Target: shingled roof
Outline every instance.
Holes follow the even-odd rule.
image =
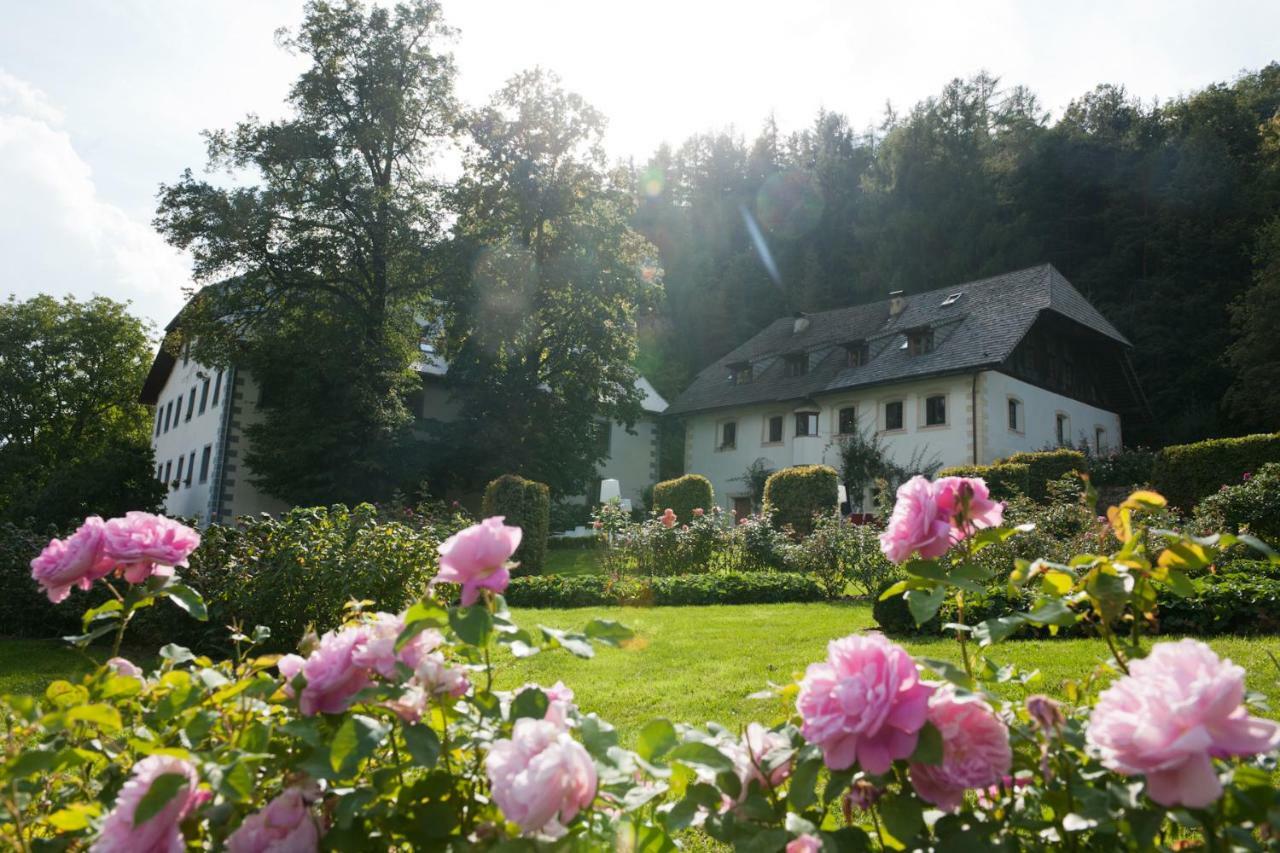
[[[992,367],[1004,362],[1043,312],[1059,314],[1127,348],[1133,345],[1049,263],[1035,267],[907,296],[903,310],[891,318],[888,300],[806,315],[808,327],[797,333],[794,318],[780,319],[699,373],[693,382],[668,408],[667,414],[680,414],[739,405],[797,400],[829,392]],[[934,332],[934,351],[912,356],[902,346],[905,332],[925,326]],[[804,376],[785,376],[784,355],[807,352],[810,366]],[[863,366],[848,368],[844,345],[865,340],[870,358]],[[730,366],[750,363],[753,381],[735,385],[729,380]],[[943,304],[949,295],[962,294],[952,304]]]

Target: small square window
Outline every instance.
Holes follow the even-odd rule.
[[[869,359],[869,350],[868,345],[864,342],[856,342],[845,345],[846,355],[846,366],[850,368],[854,368],[862,366],[868,363]]]
[[[753,373],[751,363],[736,363],[729,366],[729,377],[731,384],[738,385],[750,384],[753,379]]]
[[[838,430],[840,435],[852,435],[857,433],[857,415],[855,406],[841,408],[838,412]]]
[[[946,397],[943,395],[935,395],[927,398],[926,403],[925,420],[926,426],[937,426],[946,424]]]
[[[736,421],[726,421],[721,426],[721,433],[718,448],[721,450],[736,449]]]
[[[797,353],[788,355],[784,357],[784,374],[788,377],[799,377],[807,374],[809,366],[809,358],[807,353]]]
[[[910,355],[916,356],[932,352],[934,349],[934,334],[932,329],[918,329],[907,333],[907,348]]]
[[[783,442],[784,420],[782,415],[768,417],[767,432],[767,442],[771,444],[777,444]]]
[[[893,401],[884,404],[884,429],[887,431],[902,430],[904,427],[904,405],[902,401]]]
[[[1022,405],[1020,401],[1014,398],[1009,398],[1007,403],[1008,411],[1008,429],[1012,431],[1018,432],[1022,430]]]
[[[819,414],[816,412],[799,412],[795,414],[796,426],[796,437],[803,437],[818,436],[818,424]]]

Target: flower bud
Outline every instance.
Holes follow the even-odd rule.
[[[1046,734],[1056,734],[1065,723],[1065,717],[1058,702],[1042,694],[1035,694],[1026,699],[1026,708],[1034,724]]]

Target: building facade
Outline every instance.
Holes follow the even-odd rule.
[[[838,469],[842,438],[874,435],[897,463],[987,464],[1016,452],[1068,445],[1103,453],[1122,447],[1122,417],[1143,417],[1146,408],[1129,359],[1130,343],[1050,265],[906,297],[898,293],[881,302],[779,320],[702,372],[667,411],[685,419],[685,470],[709,477],[721,506],[741,512],[752,508],[746,470],[757,461],[771,469],[824,462]],[[867,495],[852,498],[851,509],[866,509]]]

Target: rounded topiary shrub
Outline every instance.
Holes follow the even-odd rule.
[[[1061,448],[1056,450],[1016,453],[1003,460],[998,460],[996,465],[1019,464],[1026,465],[1028,469],[1028,479],[1027,496],[1038,502],[1045,502],[1049,497],[1047,489],[1049,483],[1053,482],[1072,472],[1086,472],[1088,468],[1086,457],[1082,452],[1068,448]]]
[[[545,564],[550,518],[550,491],[547,485],[515,475],[503,475],[490,482],[484,493],[482,511],[483,517],[504,516],[506,524],[520,527],[523,532],[521,544],[513,558],[520,565],[514,574],[521,575],[540,574]]]
[[[687,524],[693,517],[693,510],[698,509],[709,510],[714,504],[714,495],[712,485],[706,477],[696,474],[688,474],[681,477],[657,483],[653,488],[652,509],[657,512],[662,512],[668,508],[672,509],[679,521]]]
[[[837,513],[839,479],[837,472],[828,465],[809,465],[786,468],[773,473],[766,482],[764,492],[764,506],[771,514],[775,525],[782,529],[789,526],[798,534],[807,535],[813,531],[815,514]]]
[[[979,477],[985,481],[993,498],[1007,500],[1027,494],[1029,487],[1030,467],[1023,463],[1006,462],[990,465],[965,465],[948,467],[938,471],[937,477]]]

